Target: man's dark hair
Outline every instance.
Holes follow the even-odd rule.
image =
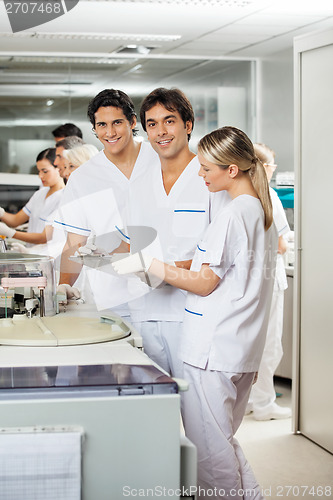
[[[134,118],[137,116],[135,110],[134,105],[130,97],[125,93],[120,90],[110,89],[105,89],[95,96],[90,102],[88,106],[87,114],[90,121],[95,128],[95,114],[100,107],[111,107],[120,108],[123,112],[124,115],[132,126]],[[132,129],[133,135],[136,135],[138,131],[137,129]]]
[[[61,125],[52,131],[53,136],[56,138],[62,138],[70,136],[76,136],[80,138],[82,138],[83,137],[81,129],[74,124],[70,123],[66,123],[66,124]]]
[[[80,138],[76,136],[69,136],[61,140],[56,143],[56,148],[61,147],[65,148],[63,149],[65,150],[69,150],[74,148],[78,146],[80,146],[84,144],[84,141]]]
[[[56,149],[54,148],[49,148],[42,151],[37,155],[36,162],[40,161],[44,159],[48,160],[56,169],[54,163],[56,156]]]
[[[140,114],[140,118],[142,127],[146,132],[146,118],[145,120],[146,112],[148,111],[157,104],[161,105],[169,111],[178,111],[185,125],[188,121],[192,123],[192,130],[193,130],[195,118],[191,103],[182,91],[176,88],[169,89],[163,88],[157,88],[151,92],[148,96],[146,96],[141,105]],[[190,140],[191,134],[190,132],[188,135],[188,140]]]

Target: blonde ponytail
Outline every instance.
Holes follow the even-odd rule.
[[[273,221],[273,211],[271,199],[269,191],[269,186],[266,173],[264,167],[262,163],[258,157],[253,157],[252,164],[249,172],[251,181],[254,188],[262,205],[264,211],[265,219],[265,230],[268,230],[271,225]]]

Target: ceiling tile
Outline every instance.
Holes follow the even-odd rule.
[[[231,30],[226,31],[222,30],[220,31],[218,36],[214,34],[215,35],[209,35],[201,37],[195,41],[209,44],[208,43],[212,44],[220,42],[246,43],[253,43],[261,41],[267,39],[267,35],[260,33],[260,30],[256,31],[258,32],[249,34],[245,28],[237,33],[233,33]]]
[[[311,23],[320,21],[323,17],[318,15],[307,16],[288,13],[282,14],[276,14],[268,13],[265,11],[248,17],[248,18],[237,21],[237,24],[244,25],[244,26],[256,24],[262,26],[268,25],[284,26],[290,29],[295,28],[306,25]]]

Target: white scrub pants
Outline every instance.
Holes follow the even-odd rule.
[[[234,437],[244,415],[253,379],[255,373],[230,373],[206,370],[194,367],[184,363],[184,378],[191,384],[188,392],[183,393],[183,411],[185,431],[188,438],[196,445],[198,454],[198,500],[208,499],[212,500],[231,499],[240,500],[247,499],[256,500],[263,499],[259,486],[237,440]]]
[[[249,401],[252,405],[252,410],[261,409],[269,409],[276,399],[276,395],[273,376],[282,358],[283,353],[282,344],[283,320],[284,294],[284,290],[276,290],[273,293],[266,339],[264,350],[258,373],[258,379],[252,388]]]
[[[160,321],[149,321],[145,322],[131,322],[141,335],[143,339],[144,352],[155,362],[173,377],[179,378],[183,378],[183,363],[178,357],[179,343],[182,330],[182,322]]]

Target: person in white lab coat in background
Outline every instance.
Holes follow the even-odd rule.
[[[52,134],[56,143],[62,140],[67,137],[71,136],[75,136],[81,138],[82,140],[83,136],[81,129],[74,124],[72,123],[65,123],[55,128],[52,132]]]
[[[80,138],[76,136],[69,136],[57,142],[55,146],[56,148],[56,158],[54,163],[57,167],[59,171],[60,176],[64,179],[65,185],[67,181],[66,174],[68,168],[68,163],[66,157],[66,152],[74,148],[84,144],[84,141]]]
[[[227,191],[233,200],[220,210],[215,216],[197,247],[190,270],[168,265],[142,252],[144,266],[138,254],[134,254],[113,264],[114,269],[121,274],[133,272],[148,271],[176,287],[188,291],[179,354],[184,364],[184,379],[190,383],[189,391],[183,394],[185,435],[196,445],[198,452],[198,484],[202,488],[200,498],[223,499],[227,498],[259,500],[263,498],[260,488],[238,443],[234,436],[243,418],[252,384],[258,370],[264,346],[273,287],[278,238],[273,218],[268,182],[263,166],[256,156],[251,142],[245,133],[233,127],[224,127],[209,134],[199,141],[198,156],[201,166],[199,174],[203,179],[210,192]]]
[[[38,245],[38,253],[47,254],[47,236],[45,230],[46,223],[52,223],[52,214],[57,208],[61,200],[63,193],[64,183],[55,164],[56,152],[55,148],[48,148],[38,154],[36,161],[39,176],[42,182],[43,186],[37,191],[33,195],[27,203],[18,213],[14,214],[8,213],[0,206],[0,234],[12,238],[22,241],[27,243],[29,248],[33,245]],[[13,229],[27,222],[28,226],[27,232]]]
[[[279,236],[279,240],[275,280],[267,334],[265,346],[258,374],[258,379],[252,388],[246,414],[253,412],[253,417],[257,420],[266,420],[287,418],[291,417],[291,409],[287,407],[282,407],[276,403],[276,393],[274,385],[274,374],[282,358],[283,353],[282,344],[283,322],[284,292],[287,287],[287,281],[284,263],[283,256],[287,249],[287,244],[284,237],[290,230],[282,204],[276,192],[270,187],[270,191],[273,207],[273,217]],[[259,143],[254,145],[255,153],[264,165],[269,183],[277,166],[275,163],[275,152],[266,145]]]

